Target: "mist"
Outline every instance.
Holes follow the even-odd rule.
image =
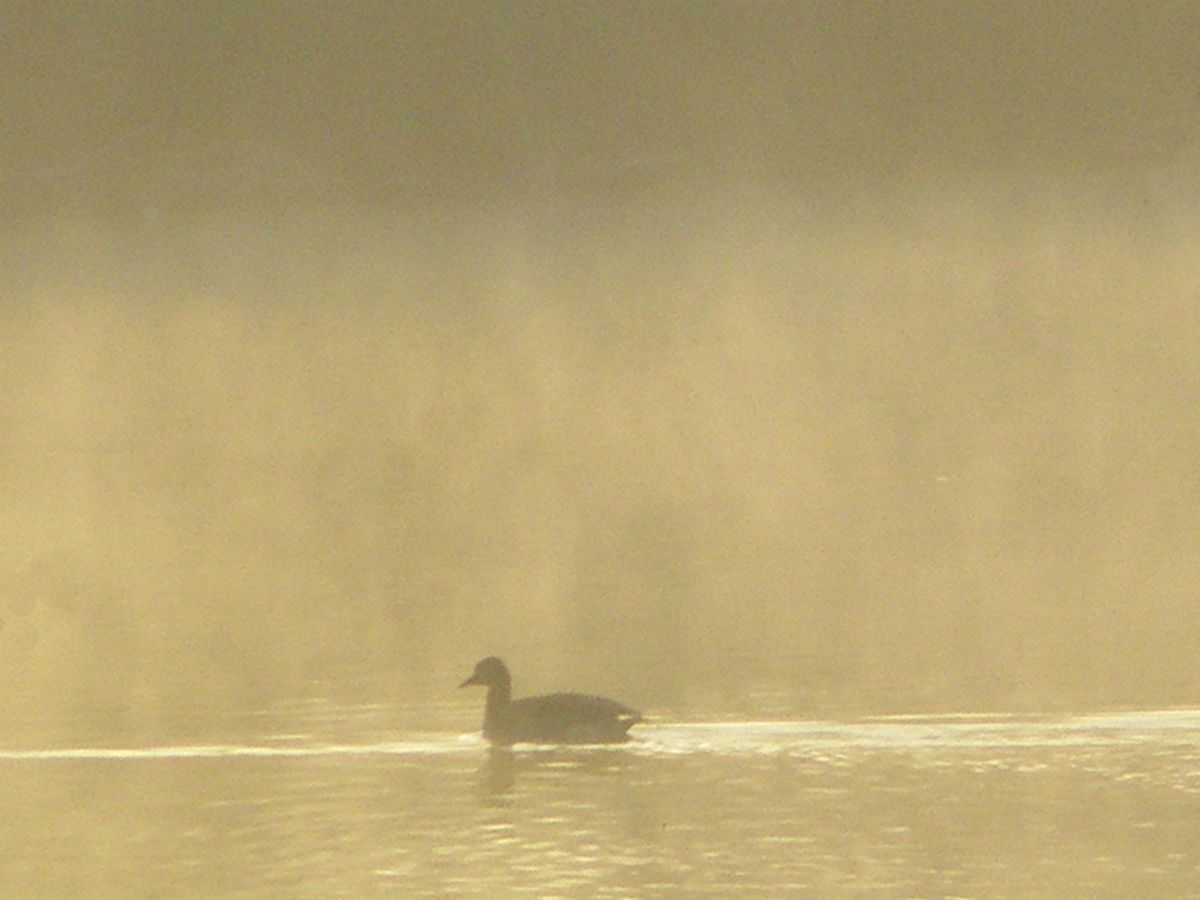
[[[245,708],[310,692],[419,705],[444,698],[482,655],[503,654],[524,690],[579,685],[673,714],[832,715],[862,711],[1029,710],[1196,702],[1195,557],[1200,549],[1200,238],[1194,217],[1200,195],[1200,9],[1190,3],[1126,4],[215,4],[153,7],[119,2],[81,7],[10,3],[0,14],[0,297],[0,489],[0,708],[104,711],[137,722],[169,709]]]

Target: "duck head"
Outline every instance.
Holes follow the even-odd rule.
[[[505,665],[498,657],[487,657],[476,664],[473,674],[459,686],[464,687],[478,685],[492,687],[506,687],[511,685],[511,678]]]

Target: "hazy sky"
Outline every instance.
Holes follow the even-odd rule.
[[[1195,153],[1200,87],[1200,9],[1194,2],[640,3],[60,3],[9,2],[0,13],[0,176],[7,202],[33,209],[306,200],[376,202],[566,190],[601,196],[650,184],[691,192],[699,185],[754,179],[810,187],[864,183],[873,187],[952,174],[1035,170],[1116,181]]]
[[[1200,3],[308,3],[0,3],[0,429],[0,674],[40,704],[253,704],[320,680],[349,696],[442,697],[476,658],[502,652],[534,687],[564,681],[655,706],[753,711],[764,690],[790,711],[1195,701],[1195,557],[1200,548],[1200,316],[1195,287],[1200,264]]]

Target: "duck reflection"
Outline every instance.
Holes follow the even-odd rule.
[[[481,780],[486,796],[495,799],[504,798],[509,794],[515,782],[514,769],[514,754],[510,747],[493,746],[488,749],[488,754],[481,769]]]
[[[601,747],[571,748],[531,747],[523,751],[506,746],[491,746],[479,771],[480,784],[485,796],[492,801],[509,797],[519,778],[552,778],[556,776],[603,775],[618,773],[627,770],[633,757],[627,750]]]

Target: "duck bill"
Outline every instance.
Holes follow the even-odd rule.
[[[459,688],[464,688],[468,686],[477,685],[481,683],[477,679],[476,675],[473,675],[460,684]]]

